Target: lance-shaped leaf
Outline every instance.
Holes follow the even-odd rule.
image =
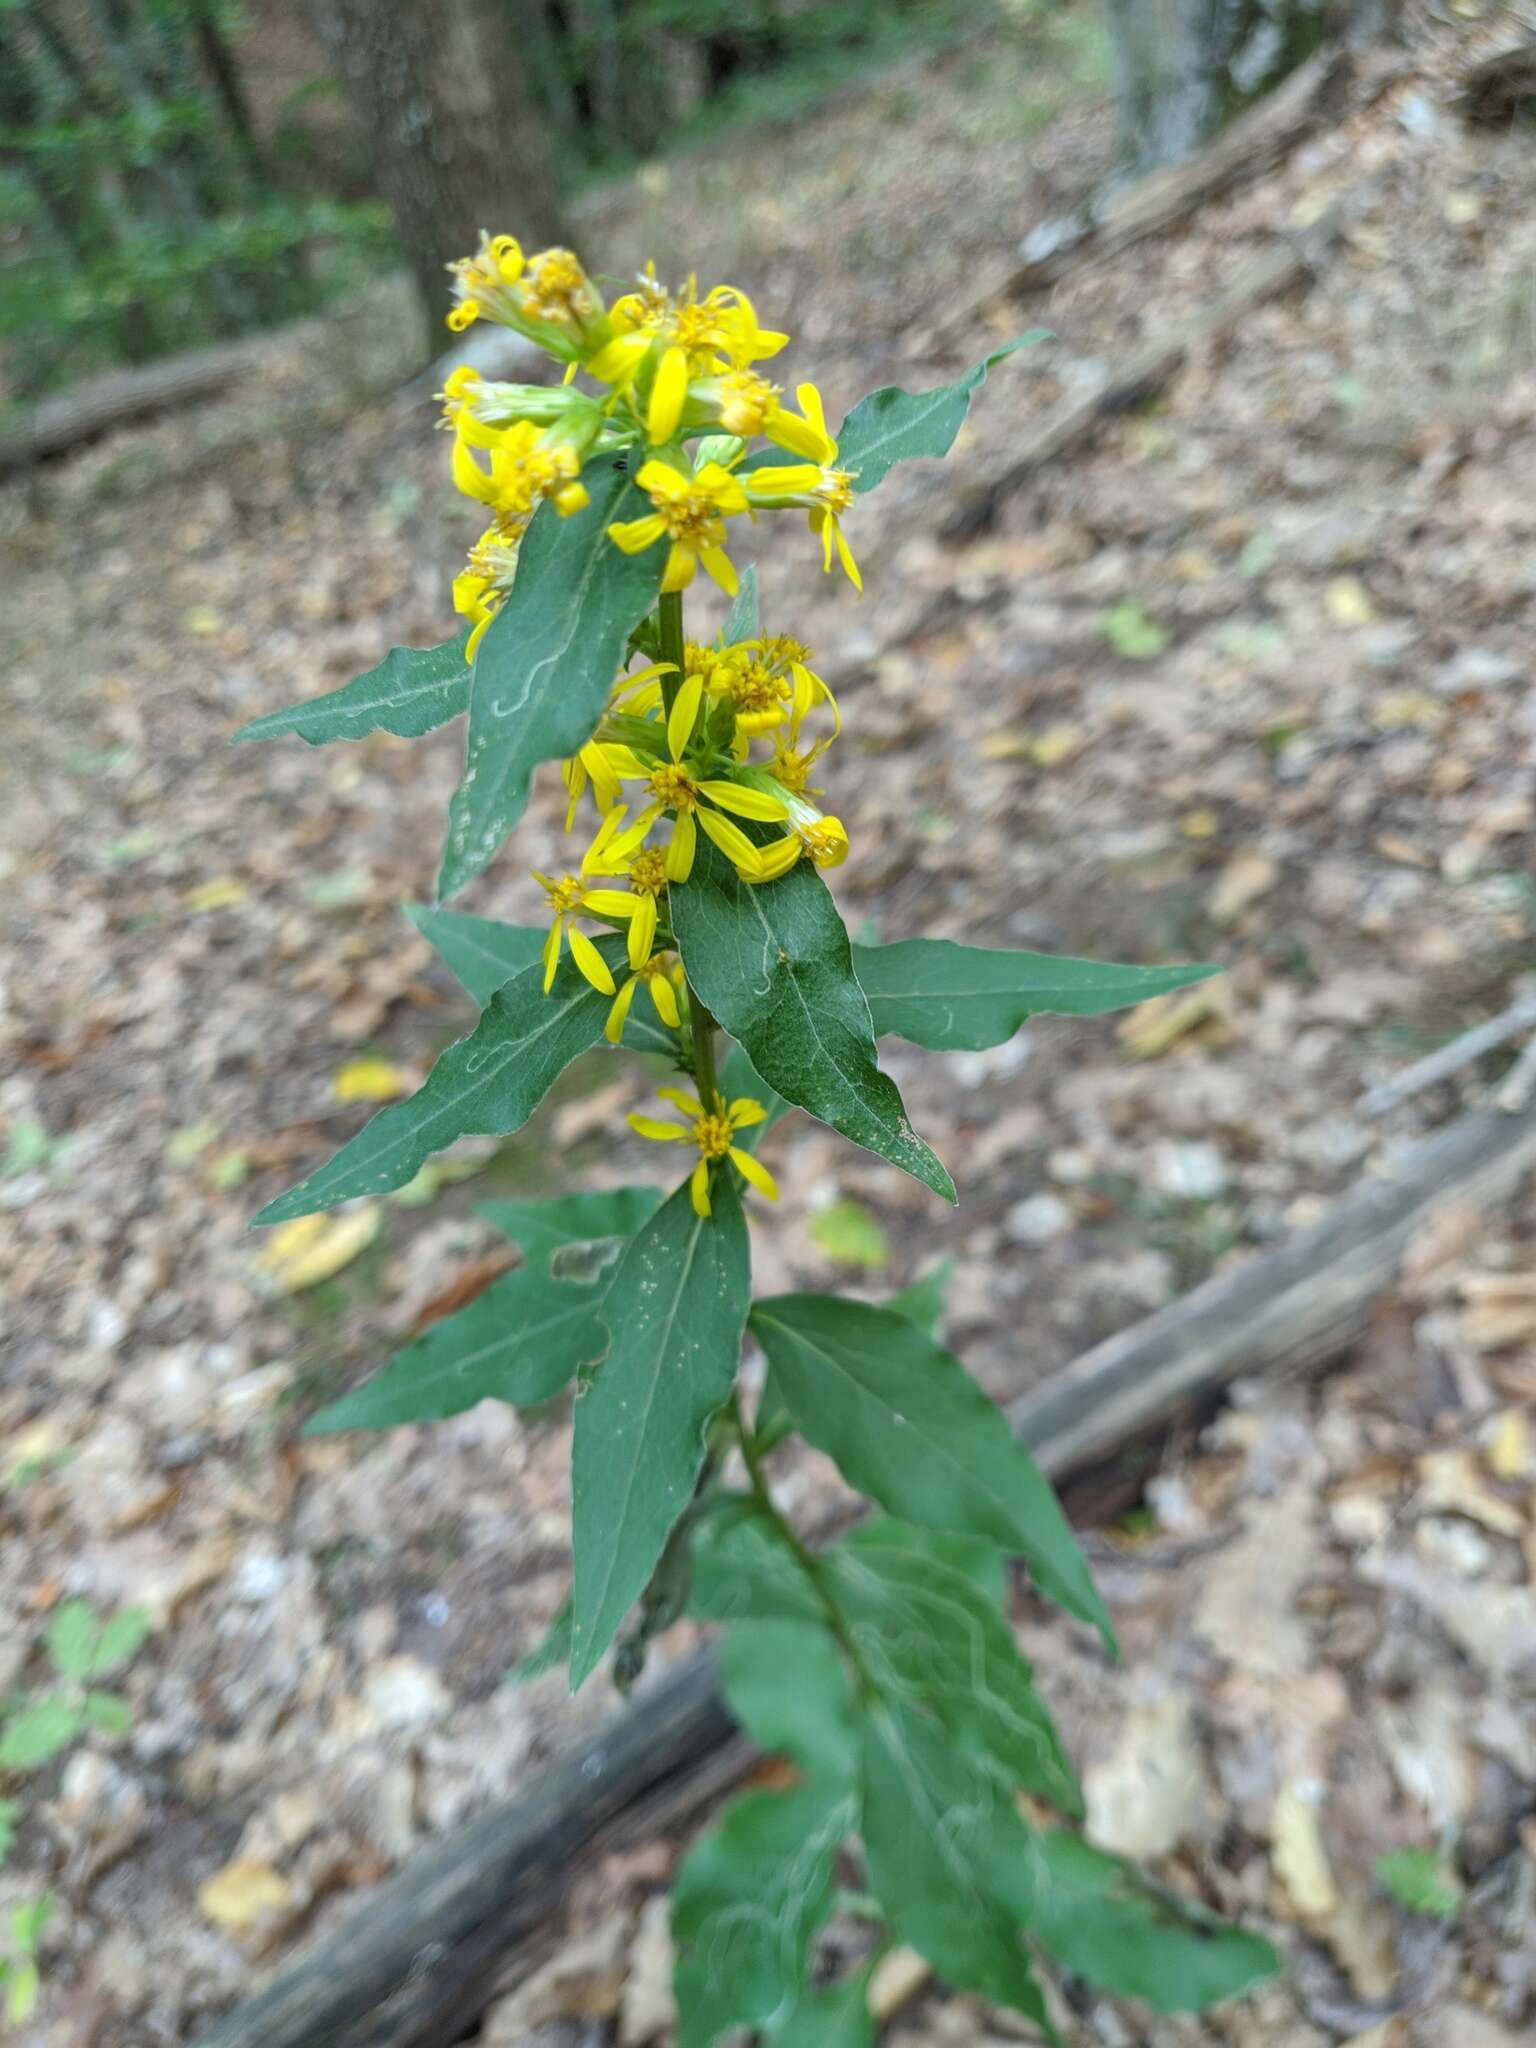
[[[721,1622],[743,1620],[806,1623],[818,1628],[825,1623],[825,1608],[773,1522],[751,1497],[729,1496],[706,1503],[693,1524],[690,1611],[698,1618]]]
[[[574,1193],[540,1200],[506,1200],[477,1205],[476,1213],[520,1246],[528,1266],[567,1280],[576,1276],[567,1268],[557,1269],[553,1256],[567,1248],[634,1235],[662,1203],[661,1191],[648,1185]]]
[[[832,1988],[807,1993],[772,2034],[773,2048],[873,2048],[876,2023],[868,2004],[868,1971],[863,1971]]]
[[[553,1398],[603,1344],[599,1287],[552,1279],[546,1270],[531,1264],[501,1276],[464,1308],[430,1326],[417,1340],[393,1356],[375,1377],[316,1414],[306,1425],[305,1435],[395,1427],[405,1423],[446,1419],[491,1398],[518,1405],[533,1405]]]
[[[1095,1626],[1113,1647],[1111,1621],[1053,1491],[996,1408],[955,1358],[917,1325],[887,1309],[829,1296],[805,1294],[769,1298],[754,1305],[750,1324],[770,1362],[774,1385],[802,1435],[835,1460],[848,1483],[898,1517],[933,1528],[982,1536],[1026,1561],[1042,1591],[1075,1616]]]
[[[759,631],[759,610],[756,566],[749,564],[740,572],[737,591],[731,605],[723,631],[723,642],[728,646],[756,636]]]
[[[711,2048],[719,2036],[741,2025],[769,2028],[792,2012],[806,1986],[811,1941],[828,1908],[836,1853],[854,1818],[854,1800],[846,1790],[814,1779],[788,1792],[751,1792],[732,1803],[720,1824],[691,1849],[678,1871],[673,1895],[672,1930],[677,1950],[674,1984],[679,2012],[677,2048]]]
[[[1030,1910],[1029,1934],[1056,1963],[1119,1997],[1139,1998],[1163,2013],[1197,2010],[1241,1993],[1277,1971],[1281,1960],[1267,1939],[1225,1923],[1148,1881],[1131,1867],[1091,1847],[1075,1833],[1046,1832],[1032,1841],[1034,1868],[1019,1902]]]
[[[854,969],[868,999],[877,1036],[894,1035],[933,1050],[979,1050],[1003,1043],[1036,1014],[1095,1015],[1132,1005],[1208,978],[1223,970],[1213,965],[1134,966],[1000,949],[963,946],[950,941],[917,938],[880,946],[854,946]]]
[[[611,999],[591,987],[570,959],[563,959],[547,996],[539,964],[524,970],[495,995],[473,1032],[443,1053],[414,1097],[383,1109],[327,1163],[263,1209],[254,1221],[265,1226],[321,1210],[361,1195],[377,1195],[409,1183],[430,1154],[469,1134],[506,1136],[520,1129],[567,1064],[599,1043]],[[597,942],[611,969],[620,968],[624,941],[617,937]]]
[[[690,983],[725,1029],[740,1042],[758,1073],[781,1095],[954,1201],[953,1182],[936,1156],[911,1128],[896,1085],[877,1068],[869,1005],[855,977],[848,935],[820,875],[806,862],[765,886],[744,883],[725,854],[701,841],[689,882],[670,891],[673,925]]]
[[[1081,1797],[1054,1725],[1003,1615],[966,1575],[912,1549],[883,1543],[836,1547],[824,1562],[829,1592],[849,1621],[879,1691],[937,1717],[959,1744],[992,1761],[1014,1782],[1073,1816],[1081,1812]]]
[[[483,1008],[508,979],[542,957],[548,927],[513,925],[473,915],[406,905],[406,914],[475,1001]],[[646,998],[633,1004],[626,1019],[621,1042],[628,1049],[674,1056],[677,1042],[659,1021]],[[614,970],[621,981],[629,972],[627,964]]]
[[[437,893],[440,899],[452,895],[486,867],[526,807],[532,773],[541,762],[573,755],[591,737],[623,660],[630,632],[655,602],[667,549],[663,542],[637,555],[626,555],[607,537],[608,524],[650,510],[619,459],[610,454],[593,458],[581,473],[590,503],[565,520],[546,502],[536,513],[521,547],[515,583],[477,648],[471,684],[465,770],[452,804]]]
[[[650,1576],[673,1527],[690,1502],[704,1454],[706,1429],[734,1387],[750,1294],[750,1262],[746,1226],[730,1176],[714,1175],[710,1216],[695,1215],[685,1182],[630,1242],[606,1290],[601,1309],[608,1349],[576,1404],[572,1465],[574,1552],[572,1686],[577,1687],[592,1669]]]
[[[721,1644],[722,1683],[733,1716],[763,1750],[788,1755],[807,1776],[851,1787],[857,1779],[858,1729],[851,1706],[849,1676],[826,1622],[755,1621],[726,1629]],[[786,1673],[793,1673],[793,1684],[786,1684]]]
[[[877,486],[897,462],[920,457],[941,457],[948,453],[966,417],[972,396],[992,367],[1017,350],[1044,338],[1044,330],[1035,330],[989,353],[954,381],[916,394],[894,386],[881,387],[855,403],[838,432],[837,466],[855,473],[854,490],[861,495]]]
[[[463,713],[468,708],[471,671],[465,657],[466,631],[453,640],[428,649],[394,648],[376,666],[343,687],[300,704],[256,718],[231,736],[235,743],[295,734],[313,746],[340,740],[357,740],[378,729],[402,738],[419,737]]]
[[[862,1828],[870,1886],[898,1939],[917,1949],[953,1984],[1023,2011],[1049,2032],[1042,1997],[1018,1928],[1019,1915],[1011,1898],[999,1893],[1004,1871],[1016,1884],[1030,1869],[1030,1835],[1001,1782],[956,1747],[943,1727],[899,1704],[884,1701],[864,1717]]]
[[[525,1683],[568,1662],[570,1650],[572,1618],[572,1602],[568,1593],[543,1635],[535,1645],[507,1674],[505,1682],[510,1685]]]

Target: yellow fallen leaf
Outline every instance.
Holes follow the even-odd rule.
[[[320,1284],[348,1266],[378,1235],[381,1215],[379,1204],[369,1203],[335,1216],[321,1214],[295,1219],[276,1230],[258,1257],[258,1262],[270,1275],[280,1291],[291,1294]]]
[[[1417,1461],[1418,1486],[1415,1503],[1420,1512],[1456,1514],[1475,1521],[1496,1534],[1518,1540],[1525,1532],[1525,1518],[1513,1506],[1493,1493],[1487,1485],[1470,1450],[1455,1448],[1423,1454]]]
[[[1329,622],[1336,627],[1346,630],[1361,628],[1374,622],[1377,614],[1369,593],[1359,578],[1348,574],[1331,578],[1324,593],[1324,609]]]
[[[1188,1032],[1220,1012],[1225,1000],[1210,993],[1210,984],[1202,984],[1182,994],[1156,997],[1136,1006],[1119,1025],[1118,1034],[1127,1053],[1138,1059],[1160,1057]]]
[[[1220,828],[1220,817],[1215,811],[1208,809],[1198,809],[1185,814],[1179,821],[1179,827],[1185,837],[1195,840],[1206,840],[1216,835]]]
[[[1529,1413],[1521,1408],[1509,1408],[1495,1418],[1488,1434],[1485,1453],[1490,1470],[1500,1480],[1511,1481],[1523,1478],[1532,1469],[1533,1441]]]
[[[223,623],[221,616],[213,607],[204,604],[191,607],[183,616],[183,625],[188,632],[201,636],[211,635],[219,631]]]
[[[1015,732],[999,731],[983,737],[979,743],[978,750],[982,758],[989,760],[1006,760],[1031,758],[1032,743],[1027,735]]]
[[[242,1933],[284,1914],[294,1901],[294,1890],[288,1881],[271,1865],[254,1858],[238,1858],[217,1871],[200,1886],[197,1894],[199,1909],[210,1922],[230,1933]]]
[[[195,912],[206,912],[234,906],[247,900],[249,893],[247,885],[236,877],[224,876],[212,879],[185,892],[182,900],[186,907]]]
[[[1048,728],[1032,739],[1029,750],[1030,756],[1039,767],[1048,768],[1060,765],[1078,754],[1087,743],[1087,735],[1080,727],[1063,723]]]
[[[379,1057],[361,1056],[344,1064],[333,1074],[333,1090],[339,1102],[379,1102],[391,1100],[406,1092],[410,1084],[409,1076],[392,1062]]]
[[[1308,1919],[1325,1919],[1338,1909],[1339,1896],[1319,1827],[1316,1796],[1301,1780],[1291,1780],[1281,1787],[1272,1811],[1270,1825],[1272,1867],[1284,1885],[1299,1916]]]
[[[1421,691],[1398,690],[1385,692],[1376,699],[1371,708],[1372,721],[1378,730],[1387,731],[1406,728],[1437,730],[1446,722],[1447,709],[1443,700]]]
[[[1235,922],[1244,912],[1273,888],[1280,876],[1279,866],[1271,856],[1254,847],[1237,852],[1224,868],[1212,889],[1206,905],[1207,913],[1216,924],[1226,925]]]

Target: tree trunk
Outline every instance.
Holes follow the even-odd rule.
[[[549,142],[521,71],[517,10],[494,0],[309,0],[312,23],[349,97],[369,151],[377,190],[392,210],[401,250],[434,333],[449,306],[444,265],[475,247],[479,230],[512,234],[533,247],[565,239]]]
[[[1341,10],[1329,0],[1107,0],[1107,12],[1124,153],[1131,166],[1141,172],[1180,160],[1198,148],[1233,115],[1268,91],[1324,41]]]

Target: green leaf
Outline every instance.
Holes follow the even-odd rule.
[[[834,1459],[849,1484],[899,1517],[937,1529],[983,1536],[1026,1560],[1041,1590],[1069,1612],[1096,1627],[1113,1648],[1111,1623],[1053,1491],[998,1411],[952,1355],[900,1314],[850,1300],[809,1294],[774,1297],[753,1306],[751,1327],[768,1356],[775,1384],[803,1436]]]
[[[1141,1998],[1162,2013],[1193,2011],[1243,1992],[1278,1970],[1281,1961],[1271,1944],[1259,1936],[1225,1924],[1146,1881],[1117,1859],[1094,1849],[1076,1835],[1065,1831],[1040,1834],[1032,1843],[1035,1871],[1018,1904],[1029,1909],[1029,1932],[1053,1961],[1118,1997]]]
[[[914,395],[896,386],[881,387],[858,401],[844,420],[838,432],[837,466],[855,473],[854,490],[861,495],[876,487],[898,462],[919,457],[941,457],[948,453],[965,419],[972,396],[992,367],[1019,349],[1045,338],[1043,330],[1034,330],[988,354],[955,381]]]
[[[947,1256],[940,1259],[927,1273],[892,1297],[884,1305],[889,1311],[901,1315],[937,1339],[947,1305],[948,1287],[954,1271],[954,1260]]]
[[[1408,1912],[1449,1922],[1459,1916],[1465,1896],[1457,1873],[1431,1849],[1404,1849],[1377,1858],[1371,1867],[1376,1880]]]
[[[732,602],[722,634],[723,643],[729,647],[759,634],[759,609],[756,567],[750,564],[740,571],[737,593]]]
[[[0,1866],[6,1862],[13,1844],[20,1815],[20,1806],[16,1801],[0,1798]]]
[[[889,1242],[876,1216],[863,1204],[852,1198],[845,1197],[812,1211],[807,1220],[808,1233],[819,1249],[836,1263],[875,1272],[883,1270],[890,1258]]]
[[[94,1689],[86,1694],[83,1704],[84,1718],[89,1724],[107,1734],[117,1737],[126,1734],[133,1725],[132,1711],[127,1701],[119,1695]]]
[[[654,604],[667,551],[663,542],[637,555],[625,555],[606,535],[610,522],[650,512],[619,457],[607,453],[589,460],[581,475],[590,503],[565,520],[547,503],[539,508],[522,543],[515,583],[477,648],[471,684],[465,770],[450,805],[448,833],[437,888],[439,901],[455,894],[486,867],[524,811],[534,770],[540,763],[574,755],[593,733],[622,664],[630,632]]]
[[[131,1607],[119,1611],[105,1622],[95,1647],[87,1676],[95,1677],[105,1676],[125,1665],[136,1653],[150,1633],[151,1622],[148,1611],[139,1607]]]
[[[295,734],[313,746],[339,740],[357,740],[378,729],[402,738],[419,737],[463,713],[469,706],[471,670],[464,656],[468,628],[454,639],[428,649],[393,647],[378,665],[343,687],[297,705],[256,718],[231,735],[234,743]]]
[[[10,1939],[13,1946],[24,1953],[35,1952],[44,1932],[55,1916],[57,1909],[56,1901],[52,1896],[45,1894],[18,1903],[12,1908],[8,1923]]]
[[[548,1274],[552,1256],[565,1247],[600,1240],[631,1237],[661,1204],[662,1191],[646,1185],[568,1194],[543,1200],[503,1200],[478,1205],[475,1213],[519,1245],[529,1267],[539,1266]]]
[[[877,1036],[894,1035],[935,1050],[978,1050],[1004,1043],[1030,1018],[1038,1014],[1095,1015],[1132,1005],[1205,979],[1223,970],[1213,965],[1132,966],[1001,949],[962,946],[950,941],[918,938],[881,946],[854,946],[854,969],[867,996]]]
[[[98,1633],[96,1616],[89,1602],[74,1598],[62,1604],[52,1618],[45,1639],[50,1662],[61,1676],[82,1679],[91,1674]]]
[[[673,1983],[679,2012],[677,2048],[710,2048],[720,2035],[742,2025],[769,2027],[792,2011],[805,1987],[812,1939],[827,1910],[836,1853],[854,1818],[854,1799],[837,1787],[812,1780],[788,1792],[752,1792],[732,1802],[718,1827],[695,1843],[678,1870],[673,1893],[672,1928],[677,1954]]]
[[[1153,659],[1166,649],[1172,639],[1169,630],[1150,617],[1137,602],[1128,600],[1115,605],[1103,615],[1100,628],[1113,649],[1124,658],[1139,660]]]
[[[1082,1812],[1081,1796],[1051,1718],[1035,1689],[1032,1674],[1000,1612],[964,1574],[912,1550],[887,1543],[831,1550],[823,1566],[831,1595],[848,1619],[880,1693],[937,1716],[957,1742],[994,1762],[1012,1780],[1072,1816]]]
[[[509,924],[492,919],[425,906],[404,905],[405,915],[432,947],[479,1007],[484,1008],[505,982],[540,960],[547,937],[547,927]]]
[[[831,1989],[806,1994],[771,2035],[775,2048],[873,2048],[876,2027],[867,2002],[868,1976],[864,1971]]]
[[[405,914],[482,1009],[508,980],[541,959],[548,927],[508,925],[499,921],[451,911],[407,905]],[[677,1043],[646,1004],[633,1004],[625,1023],[621,1042],[628,1049],[674,1056]],[[629,972],[627,964],[614,970],[621,980]]]
[[[862,1820],[869,1884],[898,1939],[917,1949],[953,1984],[1027,2013],[1049,2034],[1043,1999],[1019,1933],[1017,1908],[997,1889],[1006,1871],[1014,1884],[1029,1869],[1030,1835],[999,1781],[954,1746],[943,1728],[901,1706],[886,1702],[868,1712],[864,1727]]]
[[[692,1532],[693,1573],[689,1609],[697,1618],[727,1623],[739,1620],[803,1622],[822,1628],[826,1615],[793,1554],[788,1550],[770,1518],[747,1496],[727,1495],[709,1503],[694,1521]]]
[[[874,1515],[856,1525],[843,1540],[844,1547],[855,1552],[896,1549],[925,1558],[965,1577],[994,1609],[1004,1613],[1007,1590],[1007,1576],[1004,1557],[998,1546],[987,1539],[924,1528],[893,1516]]]
[[[572,1689],[592,1671],[631,1604],[644,1588],[675,1522],[689,1504],[702,1461],[708,1424],[729,1397],[734,1384],[750,1295],[750,1259],[745,1222],[731,1176],[713,1176],[711,1216],[696,1216],[685,1182],[631,1241],[602,1299],[601,1316],[608,1335],[608,1349],[576,1404],[572,1459],[574,1567]]]
[[[376,1196],[410,1183],[429,1155],[467,1134],[508,1135],[520,1129],[569,1062],[599,1043],[611,1000],[592,987],[569,958],[564,958],[547,996],[539,964],[524,970],[494,995],[473,1032],[444,1052],[415,1096],[380,1110],[332,1159],[256,1215],[257,1225],[277,1224],[364,1195]],[[611,968],[623,960],[624,939],[616,936],[596,942]]]
[[[858,1733],[850,1702],[848,1673],[830,1631],[823,1622],[754,1621],[727,1628],[721,1642],[722,1687],[733,1716],[764,1751],[788,1755],[807,1776],[851,1787],[857,1778]]]
[[[465,1307],[435,1323],[387,1362],[375,1377],[320,1411],[306,1423],[303,1434],[313,1436],[357,1429],[387,1429],[411,1422],[447,1419],[489,1398],[524,1407],[552,1399],[602,1347],[601,1294],[594,1286],[554,1280],[544,1268],[528,1265],[501,1276]]]
[[[561,1604],[542,1638],[508,1673],[506,1682],[510,1684],[525,1683],[567,1663],[570,1654],[572,1627],[572,1601],[569,1593]]]
[[[58,1754],[74,1740],[80,1729],[80,1716],[74,1706],[61,1694],[46,1695],[8,1718],[0,1735],[0,1768],[23,1770],[37,1767]]]
[[[954,1185],[933,1152],[912,1130],[895,1084],[877,1068],[869,1005],[855,977],[847,933],[819,873],[804,862],[776,881],[756,886],[743,882],[726,856],[701,839],[690,881],[670,892],[674,930],[690,981],[714,1016],[742,1045],[760,1076],[786,1098],[953,1201]]]
[[[792,1106],[758,1074],[741,1044],[732,1043],[718,1075],[720,1093],[727,1102],[747,1095],[761,1102],[768,1112],[762,1123],[748,1127],[736,1135],[737,1146],[755,1154],[762,1139],[772,1127]]]
[[[41,1979],[37,1965],[29,1958],[0,1963],[0,1985],[5,1990],[4,2017],[13,2026],[23,2025],[35,2012],[41,1992]]]

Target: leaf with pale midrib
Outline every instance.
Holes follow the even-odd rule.
[[[465,712],[469,704],[471,672],[464,655],[468,629],[455,639],[431,648],[392,648],[379,664],[341,688],[296,705],[258,717],[231,735],[235,744],[293,733],[311,745],[359,739],[378,729],[402,738],[419,737]]]
[[[966,417],[972,396],[992,367],[1017,350],[1044,338],[1044,330],[1035,330],[989,353],[955,381],[915,394],[894,386],[881,387],[858,401],[839,427],[837,465],[855,473],[854,489],[860,495],[876,487],[899,461],[923,457],[941,457],[948,453]]]

